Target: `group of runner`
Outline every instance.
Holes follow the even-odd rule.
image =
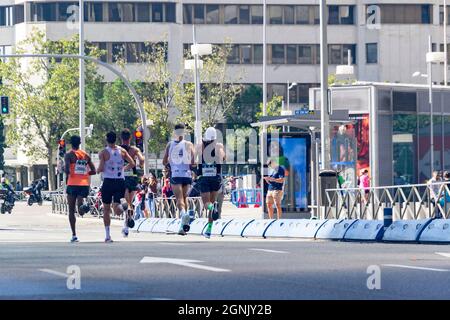
[[[138,172],[138,166],[142,168],[144,163],[144,157],[139,148],[131,145],[131,132],[125,128],[121,133],[121,145],[117,145],[117,137],[115,132],[109,132],[106,136],[106,146],[99,154],[100,165],[96,168],[87,152],[80,149],[81,140],[79,136],[71,136],[70,143],[72,148],[65,156],[66,189],[69,211],[69,220],[72,233],[71,242],[79,242],[76,232],[76,210],[81,216],[89,210],[89,206],[84,204],[84,199],[90,194],[90,175],[101,174],[103,180],[101,190],[101,196],[104,208],[103,219],[105,230],[105,243],[113,242],[110,231],[111,217],[111,212],[124,217],[124,225],[121,232],[125,238],[129,235],[129,229],[134,227],[132,202],[136,193],[139,181]],[[166,147],[163,163],[170,176],[170,181],[181,221],[179,235],[185,235],[189,228],[191,217],[188,211],[188,192],[194,178],[199,182],[202,200],[208,213],[208,224],[204,233],[207,238],[211,237],[212,224],[218,217],[216,202],[217,196],[221,187],[222,173],[222,165],[225,160],[225,151],[223,145],[217,141],[217,131],[212,126],[206,130],[201,145],[194,146],[191,142],[185,140],[185,126],[178,123],[175,127],[173,140],[168,143]]]

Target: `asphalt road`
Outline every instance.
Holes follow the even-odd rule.
[[[217,238],[208,240],[198,236],[186,236],[142,234],[133,234],[127,239],[119,239],[120,222],[114,222],[113,233],[118,241],[109,245],[102,242],[103,233],[101,221],[93,219],[84,219],[79,223],[82,242],[75,244],[68,243],[67,222],[65,217],[55,217],[45,212],[45,207],[30,210],[18,212],[10,216],[0,216],[0,299],[208,299],[261,299],[265,300],[286,299],[450,299],[450,247],[445,245],[428,245],[330,242],[326,241],[258,240],[234,238]],[[66,270],[79,270],[79,281],[76,272],[67,278]]]

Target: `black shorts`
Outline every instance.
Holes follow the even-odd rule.
[[[126,176],[125,179],[125,189],[129,191],[129,192],[136,191],[137,191],[138,182],[138,177],[134,176]]]
[[[88,197],[90,189],[90,187],[88,186],[74,186],[68,185],[66,188],[66,194],[75,197],[80,197],[84,198]]]
[[[191,178],[179,177],[174,177],[170,179],[171,186],[172,185],[180,185],[184,186],[193,184],[192,183],[192,179]]]
[[[114,200],[114,203],[120,203],[120,201],[125,195],[125,180],[123,179],[115,179],[105,178],[102,185],[101,189],[101,193],[102,201],[105,204],[111,204]]]
[[[220,191],[222,179],[221,176],[209,177],[202,176],[199,181],[201,193],[216,192]]]

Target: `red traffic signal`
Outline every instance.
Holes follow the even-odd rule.
[[[134,133],[134,135],[136,143],[136,147],[138,147],[143,153],[143,142],[144,144],[143,137],[143,131],[142,127],[139,127]]]

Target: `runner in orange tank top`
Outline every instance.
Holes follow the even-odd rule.
[[[78,242],[75,227],[76,223],[75,210],[76,204],[78,204],[78,211],[82,216],[85,212],[82,207],[83,205],[83,198],[88,197],[90,186],[90,175],[96,174],[96,169],[89,156],[87,153],[79,148],[81,141],[80,137],[75,135],[71,137],[70,142],[72,146],[72,150],[66,153],[64,161],[65,161],[66,185],[67,185],[66,190],[69,209],[69,220],[72,232],[71,242]]]

